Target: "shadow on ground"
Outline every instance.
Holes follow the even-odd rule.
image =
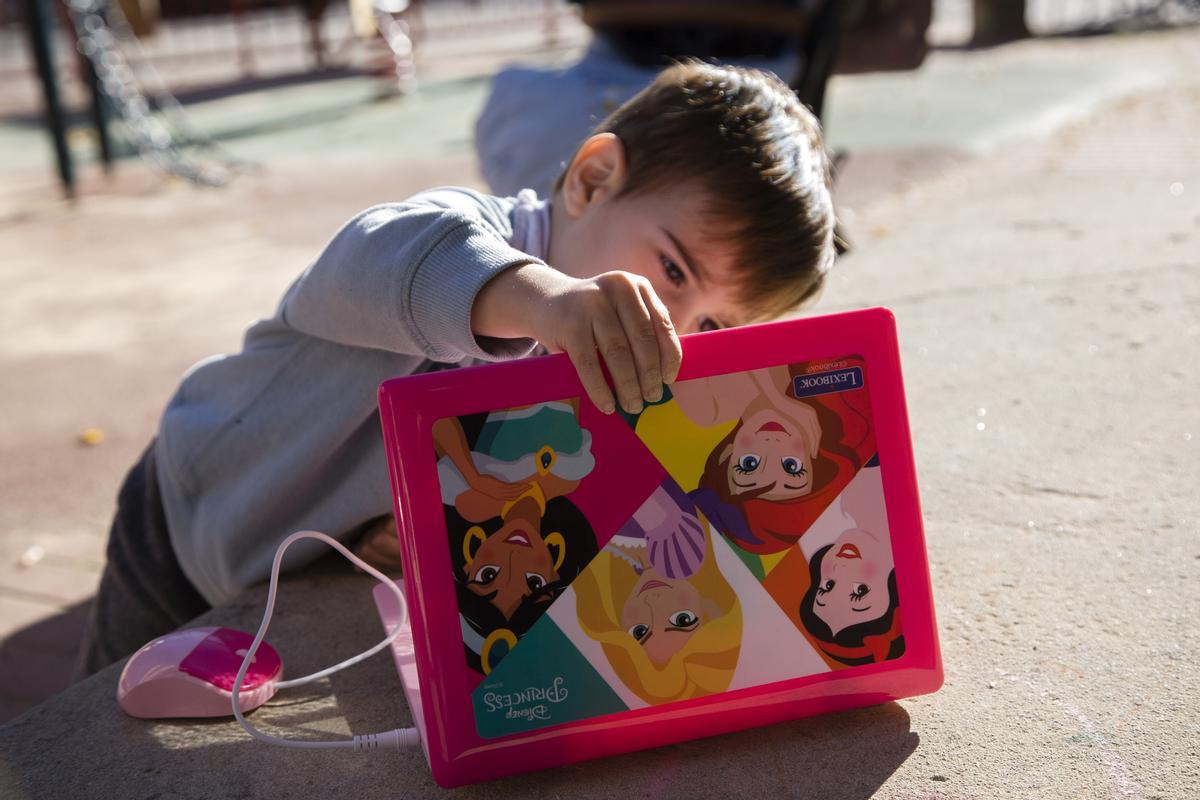
[[[91,608],[91,600],[78,603],[55,615],[41,620],[15,632],[0,641],[0,672],[4,677],[0,690],[0,724],[7,722],[70,685],[78,643]]]

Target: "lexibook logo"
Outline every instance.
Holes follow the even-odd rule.
[[[490,713],[504,712],[504,718],[509,719],[548,720],[550,710],[547,703],[554,704],[562,703],[568,696],[569,692],[565,685],[564,677],[555,678],[549,686],[541,687],[530,687],[513,693],[486,692],[482,699],[486,710]]]
[[[795,397],[799,398],[819,395],[861,388],[864,384],[862,368],[856,366],[840,369],[834,369],[797,376],[793,377],[793,389]]]

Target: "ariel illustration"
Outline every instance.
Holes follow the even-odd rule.
[[[852,526],[843,531],[833,543],[818,550],[809,562],[810,585],[800,604],[799,615],[803,627],[823,652],[842,664],[857,665],[899,657],[905,650],[890,535],[887,525],[878,467],[862,470],[839,499],[843,515]]]
[[[708,429],[733,422],[733,427],[709,452],[693,498],[719,529],[745,551],[758,554],[778,553],[793,545],[874,452],[874,437],[868,422],[869,401],[864,387],[797,399],[792,385],[794,377],[806,375],[803,365],[770,368],[676,383],[672,391],[681,411],[695,425]]]
[[[579,426],[577,400],[544,403],[460,418],[441,418],[433,426],[440,482],[469,663],[486,675],[598,551],[594,534],[585,516],[565,497],[594,468],[590,434]]]
[[[731,683],[741,645],[742,615],[738,598],[718,568],[710,536],[688,497],[670,478],[651,495],[574,583],[580,627],[587,636],[601,643],[605,655],[622,682],[647,703],[658,704],[726,691]]]

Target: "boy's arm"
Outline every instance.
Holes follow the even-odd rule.
[[[433,200],[423,201],[421,195],[408,202],[374,206],[351,220],[329,242],[319,257],[289,289],[279,311],[286,324],[304,333],[330,341],[453,362],[470,357],[490,360],[525,355],[536,345],[532,338],[478,338],[471,329],[471,311],[477,294],[487,282],[510,267],[539,261],[507,243],[508,221],[502,210],[467,192],[440,192],[432,195]]]
[[[611,376],[617,399],[628,414],[640,413],[644,402],[661,400],[663,383],[674,383],[681,364],[681,348],[667,309],[646,278],[623,271],[606,272],[589,279],[573,278],[537,261],[510,269],[488,283],[479,294],[474,310],[473,329],[483,337],[532,337],[552,352],[567,352],[591,401],[605,414],[615,411],[613,395],[601,367],[601,360]]]
[[[424,194],[406,203],[377,206],[359,215],[334,236],[318,259],[290,288],[279,311],[283,322],[304,333],[335,342],[454,362],[470,357],[489,360],[526,355],[538,341],[552,351],[568,353],[591,400],[606,413],[614,409],[613,396],[601,369],[601,354],[623,407],[632,414],[641,410],[643,400],[654,401],[661,397],[662,384],[673,382],[680,365],[680,346],[666,309],[647,279],[625,272],[608,272],[589,279],[571,278],[508,244],[508,220],[500,204],[465,190],[442,190]]]

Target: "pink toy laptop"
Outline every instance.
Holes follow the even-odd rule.
[[[566,355],[397,378],[380,388],[381,414],[396,501],[411,628],[393,650],[435,779],[445,787],[935,691],[943,679],[893,314],[883,308],[685,336],[683,372],[662,398],[636,415],[604,415],[589,402]],[[376,592],[384,620],[396,618],[395,598]]]

